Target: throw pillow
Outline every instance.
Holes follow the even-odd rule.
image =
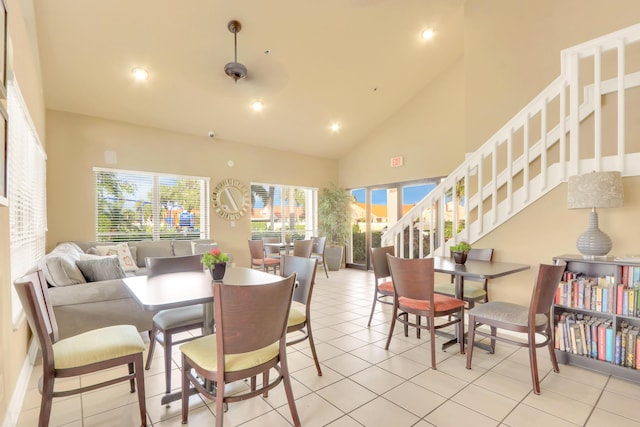
[[[130,271],[134,271],[138,269],[138,267],[132,255],[127,243],[123,243],[112,246],[97,246],[96,248],[100,255],[104,256],[111,255],[115,255],[117,256],[123,271],[127,272]]]
[[[106,280],[120,279],[126,277],[117,257],[109,256],[95,259],[80,260],[76,261],[76,264],[81,271],[87,282],[96,282]]]
[[[52,286],[65,286],[78,284],[86,282],[81,272],[76,265],[74,261],[78,260],[83,251],[76,245],[68,242],[59,244],[51,252],[40,259],[37,266],[44,272],[47,282]]]

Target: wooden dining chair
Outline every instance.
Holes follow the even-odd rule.
[[[264,244],[263,240],[248,240],[249,247],[251,259],[251,267],[255,269],[261,269],[267,273],[271,267],[273,269],[273,273],[275,274],[280,265],[280,260],[277,258],[266,257],[265,253]]]
[[[469,309],[473,308],[476,302],[481,301],[488,302],[488,279],[476,280],[469,278],[464,278],[463,299],[467,304]],[[472,248],[469,252],[467,258],[468,260],[491,261],[493,256],[494,250],[493,248]],[[435,285],[434,290],[437,294],[446,295],[452,297],[456,297],[455,286],[454,282],[455,276],[451,275],[450,283],[440,283]],[[482,283],[482,286],[475,286],[469,283]]]
[[[384,349],[388,350],[394,331],[396,320],[404,324],[405,336],[408,336],[408,327],[413,326],[420,329],[429,329],[430,333],[431,367],[436,370],[436,359],[435,346],[436,330],[455,324],[459,325],[457,335],[459,337],[460,353],[464,355],[464,301],[446,296],[434,293],[434,258],[403,259],[387,254],[387,259],[394,287],[394,308],[388,338]],[[409,314],[415,314],[419,318],[426,317],[426,325],[420,324],[419,320],[414,323],[409,322]],[[443,320],[436,325],[435,319],[443,316],[450,316],[448,320]]]
[[[387,254],[395,255],[395,250],[394,246],[385,246],[387,247],[374,248],[370,248],[371,260],[374,273],[374,293],[370,316],[367,326],[370,326],[377,302],[393,305],[394,291],[387,260]]]
[[[473,350],[473,343],[477,334],[491,339],[491,353],[495,352],[495,344],[496,340],[524,347],[528,347],[533,390],[535,394],[540,394],[540,386],[537,365],[537,358],[536,349],[547,345],[549,352],[554,372],[559,372],[558,362],[555,355],[550,316],[551,305],[565,268],[565,264],[555,265],[540,264],[529,307],[507,302],[493,301],[479,305],[469,310],[469,330],[466,369],[471,369]],[[526,338],[519,340],[508,334],[497,335],[498,329],[526,334]],[[477,328],[482,325],[487,325],[490,329],[489,333]],[[544,339],[536,343],[536,334],[541,335]]]
[[[142,427],[147,425],[143,360],[144,343],[136,328],[131,325],[120,325],[101,328],[89,331],[60,340],[58,338],[58,328],[53,309],[50,302],[44,274],[39,270],[15,281],[14,285],[32,331],[39,343],[42,354],[43,375],[39,384],[39,388],[42,396],[38,423],[38,427],[48,427],[50,418],[53,398],[62,397],[87,392],[129,380],[131,393],[135,392],[137,383],[137,394]],[[75,377],[100,371],[107,371],[103,375],[112,378],[75,389],[68,389],[69,382],[62,390],[54,391],[55,379]],[[121,376],[122,372],[108,371],[122,365],[127,365],[128,374]]]
[[[295,273],[297,278],[297,285],[294,290],[292,305],[290,311],[287,329],[288,334],[300,332],[301,336],[287,341],[287,346],[296,344],[307,339],[309,340],[309,344],[316,368],[319,376],[323,376],[318,359],[312,332],[311,319],[311,300],[315,279],[317,264],[317,260],[306,257],[290,256],[282,256],[281,269],[281,275],[285,277]]]
[[[204,326],[204,314],[202,304],[187,306],[162,310],[154,315],[152,329],[150,333],[150,343],[145,368],[150,370],[156,343],[162,345],[164,349],[165,391],[168,395],[171,390],[171,379],[172,347],[196,338],[192,336],[187,336],[175,341],[173,337],[177,334],[196,329],[202,330]],[[148,279],[163,274],[182,272],[203,271],[201,261],[201,255],[191,255],[178,257],[149,257],[145,258]],[[176,283],[177,288],[181,283]]]
[[[322,264],[327,278],[329,278],[328,272],[324,257],[326,245],[326,236],[319,236],[321,237],[316,236],[311,239],[313,241],[311,258],[317,259],[319,264]]]
[[[186,424],[188,420],[188,404],[192,386],[205,397],[215,401],[216,426],[223,427],[224,409],[227,403],[244,400],[264,394],[282,382],[294,425],[300,427],[300,421],[295,404],[288,367],[286,345],[287,325],[296,275],[294,274],[277,282],[257,285],[239,285],[214,283],[214,316],[216,327],[216,332],[182,345],[182,423]],[[246,392],[235,391],[229,395],[225,394],[225,384],[250,378],[253,386]],[[216,387],[210,390],[202,384],[200,378],[216,383]],[[254,377],[263,373],[263,380],[260,387],[256,387]],[[269,379],[268,374],[271,369],[277,372],[277,378]]]
[[[293,240],[293,255],[299,257],[310,258],[312,253],[313,245],[313,240]]]

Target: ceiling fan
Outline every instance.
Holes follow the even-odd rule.
[[[238,80],[246,78],[247,74],[247,70],[246,66],[242,64],[237,62],[237,34],[241,29],[242,27],[239,21],[235,20],[232,20],[228,22],[227,26],[230,32],[234,33],[234,62],[230,62],[225,65],[224,70],[226,74],[230,77],[237,83]]]

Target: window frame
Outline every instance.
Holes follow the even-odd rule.
[[[151,179],[152,227],[151,240],[171,240],[180,239],[180,237],[173,235],[166,237],[162,237],[161,226],[161,208],[160,191],[161,179],[165,178],[178,180],[182,179],[187,180],[200,181],[201,188],[200,193],[200,210],[199,239],[210,239],[210,177],[193,176],[167,173],[95,167],[93,167],[94,179],[95,209],[94,213],[95,225],[95,235],[96,241],[123,241],[148,240],[148,239],[132,238],[121,238],[106,240],[102,239],[99,230],[99,212],[98,205],[99,201],[98,180],[101,173],[108,173],[132,175],[137,175],[142,177]],[[188,236],[183,240],[190,240],[194,238],[193,236]],[[124,233],[122,237],[127,236]]]

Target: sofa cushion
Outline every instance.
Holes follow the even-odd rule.
[[[76,261],[79,260],[82,250],[75,244],[68,242],[59,244],[51,252],[40,259],[37,266],[44,272],[47,282],[52,286],[65,286],[86,283],[84,276],[76,264]]]
[[[120,244],[108,246],[108,245],[96,247],[100,255],[116,255],[123,271],[135,271],[138,267],[134,259],[127,243],[120,243]]]
[[[137,258],[136,262],[138,267],[145,267],[145,257],[173,257],[174,255],[172,245],[170,240],[161,240],[159,241],[142,241],[130,242],[130,245],[137,247]]]
[[[124,272],[120,265],[119,260],[115,257],[101,257],[96,259],[78,260],[76,262],[87,282],[95,282],[108,280],[119,279],[126,277]]]

